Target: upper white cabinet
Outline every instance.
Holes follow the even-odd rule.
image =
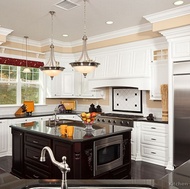
[[[54,77],[52,81],[50,77],[48,78],[47,79],[47,97],[54,97],[73,96],[74,94],[74,71],[67,71],[65,70],[57,76]]]
[[[153,60],[151,63],[151,82],[150,99],[153,100],[161,100],[161,92],[160,88],[162,84],[168,84],[168,68],[167,49],[163,49],[161,50],[155,50],[153,53]]]
[[[97,89],[105,87],[111,87],[115,86],[126,87],[135,87],[140,89],[138,90],[150,90],[150,64],[152,53],[153,46],[149,45],[150,44],[146,41],[141,42],[122,45],[117,47],[107,48],[104,49],[100,52],[94,52],[95,61],[100,63],[100,67],[96,68],[93,78],[89,79],[90,89]]]
[[[95,71],[95,73],[93,79],[109,78],[136,77],[142,76],[146,77],[150,75],[149,63],[151,60],[151,52],[152,52],[150,48],[136,48],[132,50],[126,49],[122,49],[119,51],[106,53],[103,55],[97,55],[96,57],[96,61],[101,63],[101,64]]]
[[[171,44],[172,48],[172,58],[190,58],[190,38],[183,38],[181,39],[174,40]]]

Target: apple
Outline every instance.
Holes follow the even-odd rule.
[[[91,117],[96,117],[97,113],[96,112],[92,112],[91,115]]]
[[[90,121],[92,120],[88,118],[86,121],[88,123],[92,122]]]
[[[82,120],[85,121],[88,119],[86,117],[82,117]]]
[[[91,113],[87,113],[86,116],[87,119],[91,118]]]
[[[81,117],[86,117],[86,113],[84,112],[82,112],[81,115]]]

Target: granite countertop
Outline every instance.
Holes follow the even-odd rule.
[[[189,160],[164,177],[158,180],[136,180],[132,179],[116,180],[118,179],[112,180],[94,180],[68,180],[68,186],[121,186],[143,186],[147,186],[145,187],[151,186],[155,188],[153,189],[189,189],[190,187],[190,160]],[[59,186],[61,185],[60,180],[52,179],[43,179],[39,180],[31,179],[18,179],[10,174],[8,173],[2,173],[4,174],[0,174],[0,189],[24,189],[26,185],[27,186]]]
[[[81,142],[87,140],[93,140],[97,138],[110,136],[113,135],[125,132],[129,132],[133,129],[123,126],[111,125],[107,124],[95,123],[92,125],[86,125],[81,122],[82,121],[63,120],[62,124],[70,126],[74,126],[74,132],[72,137],[68,137],[65,135],[61,135],[59,125],[55,127],[55,123],[53,120],[52,126],[49,126],[49,121],[41,121],[37,122],[35,121],[28,123],[22,123],[10,125],[11,128],[15,128],[29,133],[38,134],[48,137],[53,138],[64,140],[71,142]]]
[[[147,120],[147,118],[146,117],[140,118],[135,121],[142,121],[146,122],[159,123],[168,124],[168,121],[163,121],[162,118],[155,118],[152,120]]]
[[[0,115],[0,119],[12,119],[23,118],[38,117],[45,116],[49,116],[54,115],[54,114],[53,110],[52,112],[33,112],[32,115],[28,116],[27,114],[19,115],[10,114],[8,115]],[[78,111],[73,111],[70,113],[57,113],[57,115],[74,115],[82,113]]]
[[[54,115],[54,114],[53,110],[52,112],[36,112],[35,114],[35,112],[31,114],[33,115],[29,116],[27,114],[21,115],[16,115],[12,114],[8,115],[0,115],[0,119],[10,119],[25,118],[35,117],[48,116]],[[162,123],[166,124],[169,122],[167,121],[163,121],[162,118],[154,118],[154,120],[147,120],[147,117],[142,117],[134,120],[137,121],[142,121],[149,122]],[[59,113],[56,115],[72,115],[81,114],[82,111],[73,111],[70,113]]]

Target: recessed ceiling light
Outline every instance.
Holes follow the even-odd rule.
[[[182,0],[178,0],[174,2],[174,5],[179,6],[177,5],[182,5],[184,2]]]
[[[63,34],[63,37],[68,37],[68,34]]]
[[[106,21],[106,24],[110,25],[113,24],[113,21]]]

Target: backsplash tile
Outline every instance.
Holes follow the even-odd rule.
[[[112,88],[112,107],[113,111],[117,111],[134,112],[141,113],[142,111],[142,91],[139,90],[135,88]]]

